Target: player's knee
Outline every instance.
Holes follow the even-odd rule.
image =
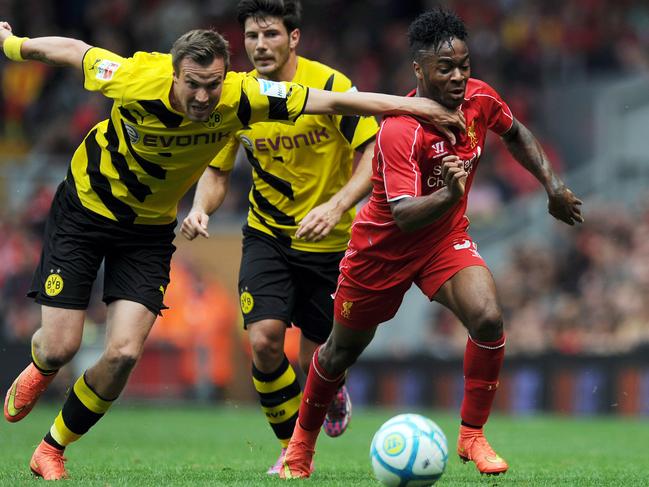
[[[250,334],[250,343],[253,355],[253,359],[257,367],[263,370],[279,366],[284,356],[283,345],[283,341],[271,334],[263,333]]]
[[[354,344],[340,344],[333,340],[329,340],[321,347],[318,358],[320,365],[329,373],[333,375],[337,375],[341,374],[356,362],[362,352],[364,347],[358,346]]]
[[[474,319],[469,328],[470,334],[474,339],[482,341],[496,341],[503,335],[503,323],[502,314],[499,309],[493,308],[494,309],[485,310],[478,316]]]
[[[54,369],[58,369],[69,363],[78,351],[80,344],[77,340],[62,339],[54,345],[41,346],[34,344],[34,351],[39,361],[49,368]]]
[[[104,358],[112,373],[116,375],[121,375],[125,373],[129,373],[135,366],[140,356],[140,352],[139,351],[129,347],[116,347],[110,348],[104,353]]]

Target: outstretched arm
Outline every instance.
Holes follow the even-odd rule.
[[[309,96],[304,111],[308,114],[373,115],[412,115],[432,124],[448,138],[454,146],[456,139],[449,127],[455,127],[465,132],[465,119],[463,113],[459,110],[453,111],[441,105],[430,99],[422,97],[406,97],[375,93],[363,92],[334,92],[309,88]]]
[[[20,38],[13,35],[10,23],[0,21],[0,43],[7,57],[15,61],[34,60],[57,66],[69,66],[81,70],[83,57],[86,52],[91,46],[82,41],[70,38],[60,37]]]
[[[580,207],[582,203],[556,174],[553,170],[547,157],[538,141],[530,131],[518,120],[514,119],[512,127],[501,137],[507,148],[517,161],[535,177],[544,187],[548,196],[548,205],[549,213],[554,217],[570,225],[584,221]]]
[[[328,201],[312,209],[300,223],[296,233],[296,237],[315,242],[319,241],[326,237],[341,219],[343,214],[362,199],[371,190],[372,160],[375,142],[373,141],[366,144],[355,171],[349,181]]]
[[[216,168],[208,166],[198,182],[196,189],[192,208],[187,216],[183,221],[181,228],[181,232],[188,240],[192,240],[200,235],[208,239],[209,235],[207,229],[210,215],[220,207],[224,200],[229,186],[229,181],[230,171],[222,171]]]

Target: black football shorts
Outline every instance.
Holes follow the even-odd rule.
[[[46,224],[43,248],[40,261],[35,273],[28,296],[43,305],[68,309],[86,309],[90,300],[91,288],[103,260],[104,264],[104,281],[103,300],[107,304],[119,299],[134,301],[144,305],[155,314],[166,308],[163,303],[164,293],[169,282],[170,261],[175,248],[173,244],[175,223],[163,225],[122,224],[85,209],[68,183],[63,182],[56,192]]]
[[[344,252],[323,253],[299,251],[281,244],[273,237],[246,226],[244,233],[242,258],[239,277],[239,289],[241,309],[244,319],[244,326],[266,319],[277,319],[283,321],[289,326],[294,325],[300,328],[303,335],[310,340],[319,343],[323,343],[331,331],[333,319],[333,294],[337,285],[338,267]]]

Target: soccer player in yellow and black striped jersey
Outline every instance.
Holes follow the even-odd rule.
[[[331,296],[335,289],[339,264],[350,237],[350,226],[355,214],[355,205],[370,189],[371,162],[378,125],[374,117],[310,115],[300,118],[294,125],[260,122],[235,132],[235,137],[213,161],[198,187],[193,208],[182,226],[190,240],[200,233],[202,219],[216,209],[208,196],[218,188],[208,184],[213,171],[231,171],[239,149],[253,169],[253,184],[249,194],[249,212],[244,231],[243,252],[239,280],[241,307],[252,350],[252,378],[264,413],[282,448],[278,461],[268,469],[268,474],[277,474],[282,464],[284,452],[294,428],[301,396],[301,389],[295,373],[284,352],[285,328],[293,324],[301,329],[299,363],[306,374],[315,348],[326,340],[332,327],[333,307]],[[255,68],[251,75],[277,82],[292,81],[306,86],[337,92],[355,91],[351,81],[343,74],[323,64],[297,55],[301,6],[298,0],[241,0],[238,5],[238,18],[244,29],[244,43],[249,58]],[[351,415],[351,404],[346,387],[342,384],[323,428],[331,436],[339,436],[346,428]],[[353,173],[355,153],[359,156],[357,168]]]
[[[303,113],[341,113],[414,112],[438,121],[452,120],[453,115],[439,110],[437,105],[404,103],[408,99],[371,94],[355,96],[312,90],[296,83],[276,83],[228,71],[228,43],[214,30],[192,30],[176,40],[170,54],[139,52],[128,58],[74,39],[59,37],[22,38],[12,35],[10,24],[0,21],[0,42],[5,55],[14,62],[30,59],[78,69],[83,75],[85,89],[100,92],[114,101],[110,117],[93,128],[75,152],[65,181],[58,188],[46,226],[46,240],[29,295],[42,305],[42,322],[32,339],[32,361],[13,383],[5,398],[4,415],[12,423],[25,417],[61,366],[70,361],[79,348],[90,290],[100,264],[104,262],[104,301],[108,304],[107,332],[104,354],[77,380],[52,427],[34,453],[30,463],[32,472],[49,480],[66,477],[63,449],[88,431],[100,419],[121,392],[142,351],[145,340],[160,310],[164,309],[163,298],[169,279],[169,265],[172,253],[177,202],[239,129],[264,119],[292,123]]]

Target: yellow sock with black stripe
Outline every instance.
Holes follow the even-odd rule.
[[[58,372],[58,369],[51,369],[45,366],[40,362],[36,356],[33,343],[32,342],[31,349],[31,358],[32,362],[36,368],[42,375],[47,376],[55,374]]]
[[[271,427],[282,446],[286,448],[294,429],[298,414],[302,392],[295,373],[286,356],[285,355],[282,363],[278,369],[271,373],[265,373],[258,370],[253,363],[252,369],[253,381],[255,388],[259,395],[261,406]]]
[[[107,400],[99,396],[86,382],[84,373],[76,382],[70,391],[65,403],[55,420],[49,432],[44,438],[45,442],[61,450],[71,443],[77,440],[99,421],[115,400]]]

